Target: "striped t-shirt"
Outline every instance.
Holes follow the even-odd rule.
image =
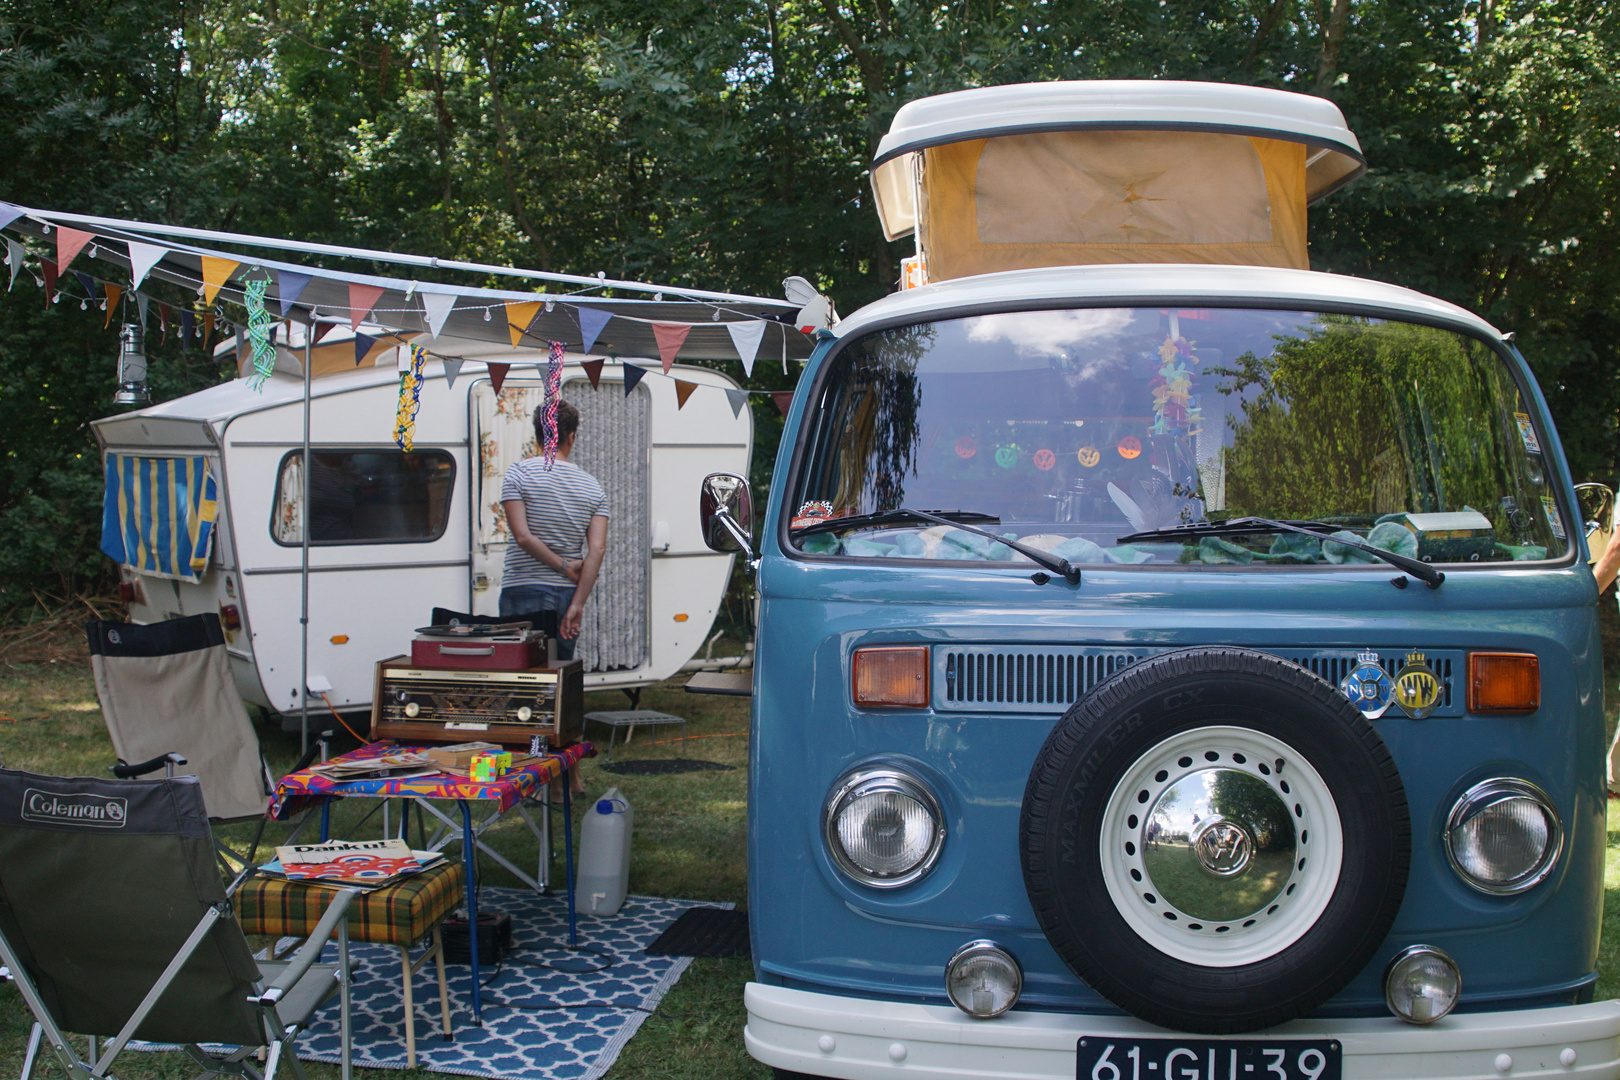
[[[543,457],[532,457],[513,463],[506,472],[501,491],[502,503],[522,499],[529,531],[563,559],[583,559],[588,526],[593,516],[608,517],[605,491],[597,480],[573,463],[559,458],[548,472]],[[575,583],[523,551],[515,541],[508,543],[501,588],[529,585],[569,587]]]

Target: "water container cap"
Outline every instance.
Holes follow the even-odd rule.
[[[613,813],[614,811],[612,800],[607,799],[603,799],[598,801],[595,807],[597,813],[605,815]]]

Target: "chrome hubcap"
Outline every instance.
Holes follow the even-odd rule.
[[[1186,774],[1159,794],[1144,822],[1141,833],[1144,870],[1164,901],[1194,919],[1216,921],[1240,920],[1264,911],[1288,885],[1296,858],[1296,832],[1289,807],[1266,781],[1248,772],[1229,768],[1205,768]]]

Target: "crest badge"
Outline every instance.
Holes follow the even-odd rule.
[[[1395,679],[1394,696],[1395,700],[1406,714],[1413,719],[1423,719],[1432,714],[1439,702],[1441,688],[1439,680],[1422,652],[1412,652],[1405,658],[1405,664]]]
[[[1365,651],[1357,655],[1357,667],[1342,680],[1339,688],[1356,708],[1369,720],[1380,718],[1390,706],[1395,690],[1395,684],[1381,664],[1377,652]]]

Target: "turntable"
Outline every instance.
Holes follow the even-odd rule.
[[[412,643],[411,661],[418,668],[513,671],[543,665],[545,661],[545,635],[525,621],[505,623],[463,623],[453,622],[418,628]]]

